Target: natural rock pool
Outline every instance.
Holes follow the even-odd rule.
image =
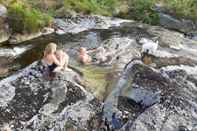
[[[104,105],[103,114],[110,119],[112,113],[120,110],[129,112],[131,116],[129,123],[133,123],[128,126],[132,131],[159,130],[163,131],[173,129],[173,124],[175,124],[176,130],[179,131],[177,126],[186,125],[185,123],[180,123],[181,120],[189,119],[189,128],[195,123],[196,119],[190,111],[192,110],[195,115],[196,101],[197,99],[195,95],[196,89],[197,42],[186,38],[180,33],[155,26],[151,26],[131,21],[108,18],[90,17],[83,17],[76,19],[66,19],[58,20],[57,24],[61,30],[55,33],[16,45],[5,45],[0,47],[0,71],[1,79],[0,84],[2,92],[7,92],[8,96],[0,95],[2,102],[0,108],[2,112],[0,113],[1,123],[10,123],[18,128],[22,128],[22,125],[27,127],[29,126],[33,129],[41,129],[48,122],[47,128],[53,130],[60,129],[59,125],[64,126],[66,121],[71,119],[71,123],[77,123],[76,127],[87,128],[91,127],[86,122],[93,119],[92,114],[102,113],[97,106]],[[43,51],[45,47],[50,42],[54,42],[58,44],[59,48],[63,49],[69,54],[70,58],[69,66],[82,77],[82,81],[81,85],[75,85],[76,83],[63,77],[59,77],[51,85],[40,76],[35,73],[28,75],[26,74],[19,77],[17,73],[23,72],[23,69],[32,63],[41,59],[43,55]],[[81,46],[91,49],[101,46],[108,48],[108,52],[111,54],[112,58],[104,64],[84,66],[77,62],[77,56],[78,50]],[[159,47],[153,59],[155,66],[146,66],[141,63],[135,63],[135,60],[140,61],[140,55],[141,45],[138,40],[143,37],[159,41]],[[171,99],[174,103],[170,105],[174,108],[171,112],[178,112],[175,116],[170,115],[166,122],[161,122],[164,118],[159,118],[154,115],[154,111],[161,116],[167,116],[171,109],[167,107]],[[186,108],[182,109],[190,117],[182,117],[178,119],[179,115],[179,108],[183,108],[181,104],[176,104],[176,100],[181,103],[185,102]],[[156,123],[159,127],[150,127],[146,122],[149,116],[158,120]],[[30,100],[30,105],[26,99],[22,98],[22,94],[28,99],[35,96],[35,103]],[[40,69],[36,67],[32,66],[31,71],[41,74]],[[179,121],[163,128],[162,126],[172,121]],[[70,78],[70,73],[65,72],[64,76]],[[165,108],[165,114],[162,114],[161,108]],[[67,93],[62,92],[66,87]],[[169,93],[171,90],[175,97]],[[71,97],[71,102],[66,98]],[[29,83],[23,83],[26,79]],[[7,114],[9,118],[3,118]],[[11,118],[12,114],[16,119]],[[55,120],[56,125],[52,126]],[[25,107],[20,110],[20,106]],[[32,111],[27,110],[32,107]],[[91,130],[96,125],[92,125]],[[86,117],[83,112],[88,114]],[[81,119],[82,125],[79,124]],[[31,86],[31,90],[27,87]],[[173,89],[174,86],[178,89]],[[154,125],[154,122],[149,124]],[[137,126],[143,124],[143,126]]]

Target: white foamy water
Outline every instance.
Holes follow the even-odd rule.
[[[12,48],[0,48],[0,57],[16,57],[22,54],[26,51],[34,47],[32,46],[34,45],[29,45],[27,46],[20,46]]]
[[[7,57],[14,56],[14,51],[12,49],[6,48],[0,48],[0,57]]]

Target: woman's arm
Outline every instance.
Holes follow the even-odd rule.
[[[52,57],[53,61],[56,65],[61,66],[61,62],[56,58],[57,57],[53,55]]]

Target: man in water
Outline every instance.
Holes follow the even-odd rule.
[[[87,53],[89,53],[86,48],[82,47],[80,47],[79,52],[78,58],[81,63],[85,65],[87,65],[91,64],[92,60],[91,56]]]
[[[95,62],[93,63],[98,64],[103,63],[107,61],[109,57],[109,55],[106,50],[105,48],[100,46],[101,47],[95,48],[97,49],[92,49],[87,51],[87,49],[83,47],[82,46],[79,50],[79,54],[78,57],[80,62],[85,65],[87,65],[92,64],[93,60],[91,56],[88,54],[91,53],[95,52],[96,56],[95,54]]]

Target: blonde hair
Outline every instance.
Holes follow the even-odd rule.
[[[54,53],[56,51],[57,45],[54,43],[49,43],[45,48],[44,52],[44,56],[48,55],[46,54]]]
[[[87,51],[85,47],[80,47],[79,52],[86,52]]]

